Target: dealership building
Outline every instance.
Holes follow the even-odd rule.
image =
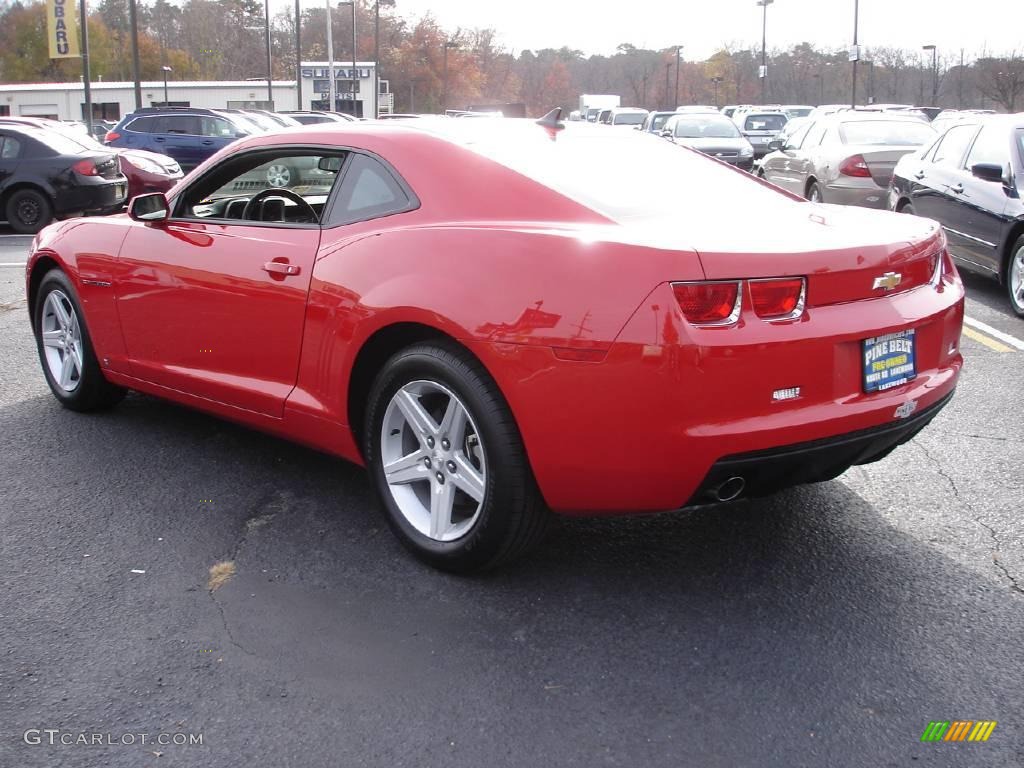
[[[273,81],[270,95],[266,79],[250,79],[239,81],[167,81],[166,86],[166,103],[171,106],[215,108],[291,110],[329,109],[330,69],[326,62],[308,62],[301,65],[301,103],[299,102],[296,81]],[[0,116],[35,116],[63,120],[83,120],[85,115],[83,83],[0,84]],[[350,113],[358,117],[372,117],[376,111],[383,113],[391,111],[393,103],[387,80],[380,80],[380,94],[375,106],[373,95],[375,66],[373,62],[357,62],[356,66],[335,62],[336,103],[335,111]],[[133,82],[111,82],[95,81],[90,85],[94,119],[116,121],[136,108]],[[142,81],[141,94],[143,107],[165,106],[165,83],[161,81]]]

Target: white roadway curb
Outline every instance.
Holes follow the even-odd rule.
[[[982,322],[967,316],[964,316],[964,323],[969,326],[1009,345],[1020,351],[1024,351],[1024,341]]]

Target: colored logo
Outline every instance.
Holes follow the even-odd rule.
[[[893,272],[887,272],[880,276],[875,278],[873,284],[873,289],[877,289],[881,288],[887,291],[895,289],[902,281],[902,274]]]
[[[967,741],[972,742],[984,742],[988,740],[997,724],[997,721],[932,721],[928,725],[921,736],[921,742],[936,742],[940,741],[959,742]]]

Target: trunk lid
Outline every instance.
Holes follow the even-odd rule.
[[[860,148],[853,146],[846,146],[848,156],[859,155],[863,157],[874,182],[881,187],[888,187],[893,175],[896,164],[900,158],[907,154],[917,151],[920,147],[904,146],[879,147],[874,145]]]

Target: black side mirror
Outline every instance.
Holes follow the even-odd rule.
[[[778,151],[783,149],[784,145],[783,140],[779,139],[773,139],[767,144],[767,148],[771,151]]]
[[[1003,183],[1004,179],[1004,171],[1002,165],[987,163],[979,163],[971,166],[971,171],[974,176],[986,181]]]
[[[169,218],[169,204],[165,195],[161,192],[138,195],[129,202],[128,213],[133,220],[144,222],[154,222],[163,221]]]

